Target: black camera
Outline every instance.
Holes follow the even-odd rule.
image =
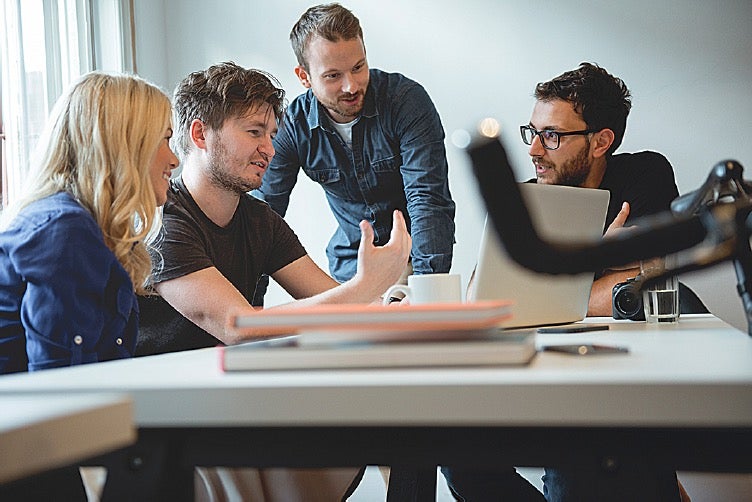
[[[642,296],[642,276],[639,275],[624,282],[618,283],[612,288],[612,315],[614,319],[628,319],[638,321],[645,320]]]

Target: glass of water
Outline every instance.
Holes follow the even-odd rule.
[[[679,302],[679,290],[678,279],[675,275],[656,280],[651,278],[664,274],[667,268],[671,270],[674,256],[668,256],[641,261],[641,272],[644,279],[651,279],[651,284],[642,289],[645,318],[648,323],[674,323],[678,321],[680,313]]]

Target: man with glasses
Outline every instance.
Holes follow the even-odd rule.
[[[672,166],[663,155],[649,151],[614,154],[622,141],[631,104],[630,92],[623,81],[594,64],[583,63],[577,68],[536,86],[534,94],[536,101],[529,123],[520,127],[523,142],[530,146],[529,153],[537,176],[532,182],[609,190],[611,195],[606,221],[609,231],[615,231],[636,218],[668,210],[671,202],[678,194]],[[543,478],[545,499],[549,502],[573,501],[630,500],[651,501],[681,500],[675,472],[666,466],[647,462],[643,465],[611,465],[604,462],[603,465],[571,465],[547,467]],[[443,469],[451,490],[462,500],[475,501],[518,500],[532,501],[539,499],[512,475],[509,467],[496,466],[491,470]],[[613,285],[639,274],[639,269],[605,270],[597,275],[591,293],[588,316],[612,316],[611,298]]]
[[[671,201],[678,196],[673,169],[667,159],[659,153],[647,151],[636,153],[613,154],[621,144],[631,106],[630,92],[623,81],[594,64],[582,63],[579,68],[537,85],[534,94],[536,101],[529,124],[520,127],[523,142],[530,146],[529,153],[535,169],[538,183],[605,189],[611,194],[606,223],[613,228],[621,227],[640,217],[669,210]],[[639,269],[605,270],[596,276],[591,293],[588,316],[612,316],[612,289],[614,285],[639,274]]]

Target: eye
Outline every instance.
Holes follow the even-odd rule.
[[[336,79],[339,75],[339,73],[330,73],[332,74],[328,74],[324,75],[324,78],[330,80]]]
[[[261,135],[261,131],[257,129],[252,129],[247,131],[249,134],[255,137],[259,136]]]
[[[543,130],[545,131],[540,131],[545,140],[554,140],[557,138],[558,134],[557,132],[550,130]]]

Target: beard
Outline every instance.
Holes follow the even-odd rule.
[[[364,97],[363,93],[359,91],[358,93],[338,96],[337,100],[325,100],[327,101],[320,100],[326,110],[328,110],[330,114],[334,114],[352,120],[356,119],[361,113],[364,106]],[[340,98],[351,98],[356,96],[359,100],[357,105],[348,105],[340,102]]]
[[[246,193],[261,187],[262,176],[254,176],[250,179],[240,176],[232,174],[227,171],[227,166],[237,163],[234,159],[230,159],[225,146],[220,140],[216,146],[209,159],[209,180],[214,186],[227,191],[238,194]]]
[[[575,156],[565,161],[559,165],[540,163],[545,167],[549,168],[551,172],[546,173],[543,179],[539,176],[537,181],[549,184],[562,185],[576,187],[582,186],[590,173],[592,165],[592,161],[589,157],[589,141]]]

